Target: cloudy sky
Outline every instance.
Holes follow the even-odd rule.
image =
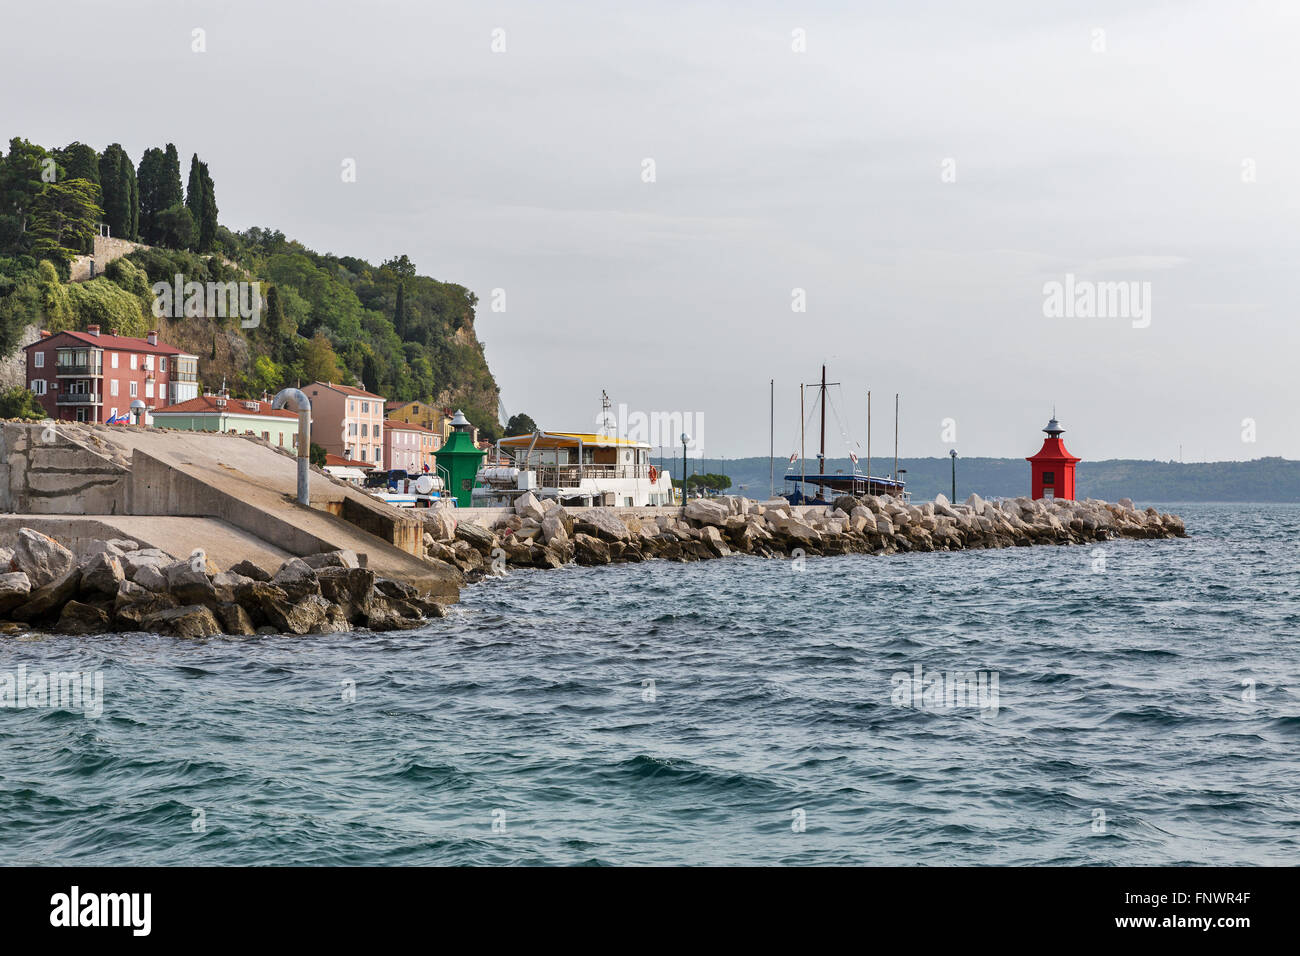
[[[478,327],[509,412],[527,411],[546,428],[592,428],[603,389],[631,411],[701,414],[709,457],[767,454],[769,379],[776,379],[778,455],[798,443],[798,383],[814,381],[826,361],[842,421],[829,426],[831,454],[864,437],[866,389],[876,397],[875,441],[889,443],[894,392],[901,393],[903,454],[1022,455],[1035,452],[1054,402],[1072,452],[1086,458],[1237,459],[1300,455],[1295,278],[1300,233],[1300,124],[1296,120],[1300,3],[1087,2],[727,3],[414,2],[74,2],[6,8],[0,40],[0,133],[50,145],[121,142],[136,161],[146,147],[170,141],[209,162],[226,226],[274,226],[315,249],[379,260],[406,252],[424,273],[470,286],[481,298]],[[1045,315],[1044,285],[1124,282],[1150,289],[1149,311],[1115,316]],[[356,160],[356,182],[341,181],[344,160]],[[203,29],[207,52],[193,52],[193,30]],[[491,312],[493,290],[504,290],[504,312]]]

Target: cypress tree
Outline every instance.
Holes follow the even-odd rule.
[[[166,174],[166,157],[161,149],[155,147],[145,150],[138,168],[137,177],[139,196],[140,220],[139,227],[142,241],[152,244],[160,243],[159,214],[169,207],[163,204],[163,193]]]
[[[133,165],[126,156],[120,167],[127,197],[127,213],[125,238],[135,241],[139,239],[139,201],[138,184]]]
[[[128,227],[129,215],[127,211],[129,196],[121,170],[123,152],[119,144],[111,144],[104,151],[100,159],[100,180],[103,200],[104,220],[108,223],[112,236],[125,238],[125,232]]]
[[[185,202],[194,220],[196,227],[200,225],[202,220],[203,192],[202,179],[199,160],[197,154],[193,154],[189,174]]]
[[[159,200],[159,209],[166,209],[184,202],[178,153],[174,144],[168,143],[164,152],[165,166]]]
[[[216,235],[218,224],[218,209],[215,199],[215,188],[206,163],[200,163],[200,180],[202,188],[202,194],[201,215],[199,219],[199,249],[206,252],[214,250],[216,246]]]
[[[405,340],[406,336],[406,326],[407,322],[405,305],[404,282],[399,282],[397,289],[397,294],[394,317],[394,328],[399,338]]]

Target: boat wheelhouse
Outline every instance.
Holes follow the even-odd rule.
[[[569,506],[637,507],[674,504],[674,493],[670,473],[656,469],[650,462],[651,444],[599,433],[538,431],[532,434],[497,440],[495,460],[486,462],[478,473],[473,502],[477,508],[510,505],[516,498],[530,491],[541,498],[553,498]]]
[[[907,500],[909,494],[904,491],[905,483],[899,480],[856,474],[787,474],[784,480],[793,485],[783,496],[793,505],[830,505],[837,496],[846,495],[860,498],[864,495],[891,496],[900,500]]]

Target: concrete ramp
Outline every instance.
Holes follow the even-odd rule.
[[[291,454],[250,438],[234,435],[58,422],[54,425],[5,424],[0,430],[0,453],[4,453],[0,487],[2,509],[24,516],[66,514],[100,521],[106,527],[120,527],[107,519],[133,518],[120,536],[148,542],[171,553],[202,548],[223,568],[256,552],[266,555],[266,564],[277,566],[285,557],[348,548],[379,575],[407,583],[443,603],[457,600],[462,576],[455,567],[423,558],[423,521],[313,468],[310,477],[310,508],[296,504],[296,460]],[[182,519],[215,519],[187,526]],[[225,552],[236,556],[229,563],[218,556]],[[152,519],[178,519],[153,526]],[[171,544],[157,540],[175,534]]]

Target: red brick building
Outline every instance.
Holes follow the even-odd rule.
[[[86,331],[42,332],[42,338],[26,347],[27,384],[51,418],[105,423],[115,416],[128,416],[133,401],[142,401],[148,412],[198,397],[197,357],[158,342],[157,332],[151,331],[145,339],[101,333],[99,326],[92,325]]]

